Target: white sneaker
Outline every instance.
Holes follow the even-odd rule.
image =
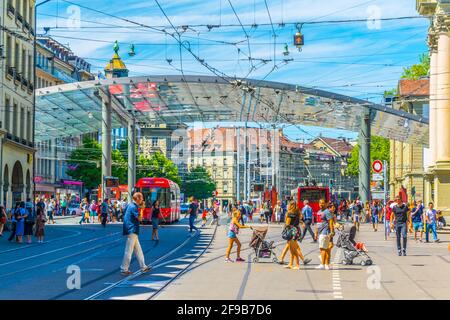
[[[325,268],[324,265],[321,264],[319,265],[314,269],[324,269]]]
[[[325,265],[324,269],[325,267],[325,270],[330,270],[330,269],[329,265]]]

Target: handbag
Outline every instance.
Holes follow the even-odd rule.
[[[285,227],[282,231],[282,238],[285,240],[290,241],[292,238],[293,237],[292,230],[291,226],[285,226]]]

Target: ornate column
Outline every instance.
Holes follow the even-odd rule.
[[[435,76],[431,76],[433,79],[430,84],[436,85],[434,108],[435,108],[435,117],[432,122],[430,118],[430,128],[435,127],[434,146],[436,150],[435,155],[435,165],[431,172],[434,174],[434,181],[435,193],[434,200],[436,208],[443,210],[448,214],[450,211],[450,111],[450,34],[449,30],[450,24],[450,7],[442,7],[441,1],[436,9],[433,19],[433,27],[436,32],[437,52],[437,64]]]
[[[438,60],[437,43],[437,36],[435,28],[430,27],[429,31],[428,40],[428,44],[430,51],[430,67],[429,90],[430,88],[429,97],[430,98],[429,105],[429,123],[436,124],[436,108],[437,72],[438,74],[437,65]],[[430,167],[434,166],[436,161],[437,155],[436,139],[437,135],[437,127],[433,125],[429,127],[429,145],[430,163]]]

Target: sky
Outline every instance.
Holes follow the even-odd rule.
[[[413,0],[341,0],[337,1],[315,0],[157,0],[138,1],[134,0],[52,0],[38,8],[38,34],[46,32],[56,40],[69,46],[74,53],[92,64],[94,72],[101,71],[112,56],[114,40],[118,40],[120,48],[119,53],[130,71],[130,76],[178,74],[183,70],[184,74],[214,75],[211,71],[203,66],[171,36],[180,34],[183,44],[191,48],[192,53],[220,72],[229,76],[245,77],[282,82],[320,89],[380,103],[384,92],[395,87],[404,68],[418,62],[420,55],[427,52],[426,38],[429,20],[418,17]],[[320,133],[329,136],[355,138],[356,134],[338,130],[306,127],[285,129],[296,139],[309,138]],[[303,23],[301,31],[305,39],[305,44],[300,52],[293,44],[293,36],[297,30],[295,23]],[[116,17],[140,23],[157,29],[140,27]],[[127,55],[132,43],[135,48],[136,56]],[[386,21],[382,18],[417,17]],[[358,22],[335,23],[340,20],[362,20]],[[290,55],[283,55],[285,43]],[[206,25],[219,26],[209,29]]]

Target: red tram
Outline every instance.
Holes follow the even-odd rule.
[[[151,208],[154,201],[159,200],[161,210],[160,221],[163,223],[171,223],[180,220],[180,207],[181,203],[179,186],[174,182],[165,178],[142,178],[137,181],[135,191],[143,193],[145,204],[142,223],[151,223]]]
[[[329,187],[307,186],[301,186],[291,191],[291,195],[298,205],[298,209],[302,209],[304,205],[303,203],[304,199],[309,201],[309,205],[312,209],[314,213],[318,212],[320,210],[319,203],[319,199],[324,199],[328,203],[330,200],[330,192]]]

